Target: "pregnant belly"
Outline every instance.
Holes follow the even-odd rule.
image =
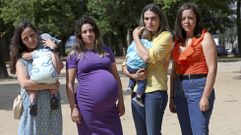
[[[88,109],[95,108],[109,108],[114,106],[117,99],[118,93],[118,89],[117,82],[113,75],[109,72],[105,70],[98,70],[87,74],[81,77],[78,88],[77,95],[77,99],[78,103],[80,106],[90,108]]]

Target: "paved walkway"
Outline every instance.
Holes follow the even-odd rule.
[[[241,83],[240,72],[241,68],[240,66],[240,62],[218,62],[218,71],[217,78],[215,86],[216,92],[216,99],[215,106],[211,120],[210,127],[210,135],[241,135],[241,119],[240,115],[241,109]],[[18,120],[14,120],[11,112],[12,108],[12,102],[14,98],[19,92],[19,85],[15,79],[11,79],[7,80],[0,80],[0,135],[15,135],[17,131]],[[126,108],[126,113],[121,119],[123,127],[124,135],[135,135],[135,130],[132,118],[130,104],[130,95],[125,90],[127,84],[128,78],[122,75],[121,70],[121,62],[124,60],[117,58],[117,65],[118,69],[122,81],[123,87],[124,96]],[[71,121],[70,116],[70,110],[65,90],[65,74],[64,69],[60,77],[61,84],[60,91],[62,98],[63,127],[63,135],[77,135],[77,130],[75,124]],[[176,115],[169,112],[168,106],[165,112],[163,123],[163,135],[181,135],[179,126]]]

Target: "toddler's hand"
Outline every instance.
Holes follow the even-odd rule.
[[[47,40],[43,40],[40,42],[47,46],[51,48],[52,49],[56,48],[57,46],[52,40],[48,39]]]

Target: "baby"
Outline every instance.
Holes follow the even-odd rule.
[[[32,65],[32,69],[30,75],[30,79],[35,82],[38,83],[47,83],[52,84],[57,82],[58,78],[58,74],[60,74],[60,71],[62,67],[59,66],[60,61],[58,55],[54,52],[46,45],[41,43],[36,50],[31,53],[27,54],[26,53],[21,57],[25,58],[29,57],[33,59]],[[37,115],[37,104],[36,100],[38,92],[33,90],[27,90],[29,96],[30,104],[30,113],[33,117]],[[56,90],[50,90],[51,95],[50,106],[53,111],[59,107],[59,101],[56,97],[58,93]],[[40,35],[40,44],[41,40],[51,40],[56,44],[58,44],[62,41],[53,37],[46,33],[44,33]]]
[[[126,66],[129,73],[135,73],[141,68],[145,68],[147,67],[147,63],[145,63],[143,59],[139,56],[137,51],[135,42],[133,40],[132,42],[129,46],[127,50],[126,62]],[[127,90],[133,90],[137,82],[137,88],[136,95],[133,99],[136,103],[142,107],[144,107],[144,103],[142,95],[143,95],[144,91],[146,86],[147,80],[139,80],[137,81],[131,78],[130,79],[129,84]],[[149,32],[150,31],[144,30],[141,37],[141,41],[145,48],[146,47],[148,49],[152,46],[151,37],[151,33]]]

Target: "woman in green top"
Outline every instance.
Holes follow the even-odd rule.
[[[123,73],[128,76],[136,80],[142,80],[147,79],[147,85],[145,90],[145,94],[143,96],[144,103],[144,107],[141,107],[132,101],[132,109],[134,121],[136,129],[137,135],[159,135],[161,131],[162,120],[163,116],[167,103],[167,71],[170,59],[172,46],[172,35],[166,18],[159,6],[154,4],[149,4],[143,9],[140,21],[140,26],[136,28],[133,32],[133,36],[139,56],[149,65],[147,69],[139,69],[135,74],[130,74],[127,70],[125,64],[123,66]],[[150,31],[152,35],[152,40],[153,46],[149,50],[144,47],[140,40],[140,35],[145,28]],[[135,97],[135,92],[131,95]]]

